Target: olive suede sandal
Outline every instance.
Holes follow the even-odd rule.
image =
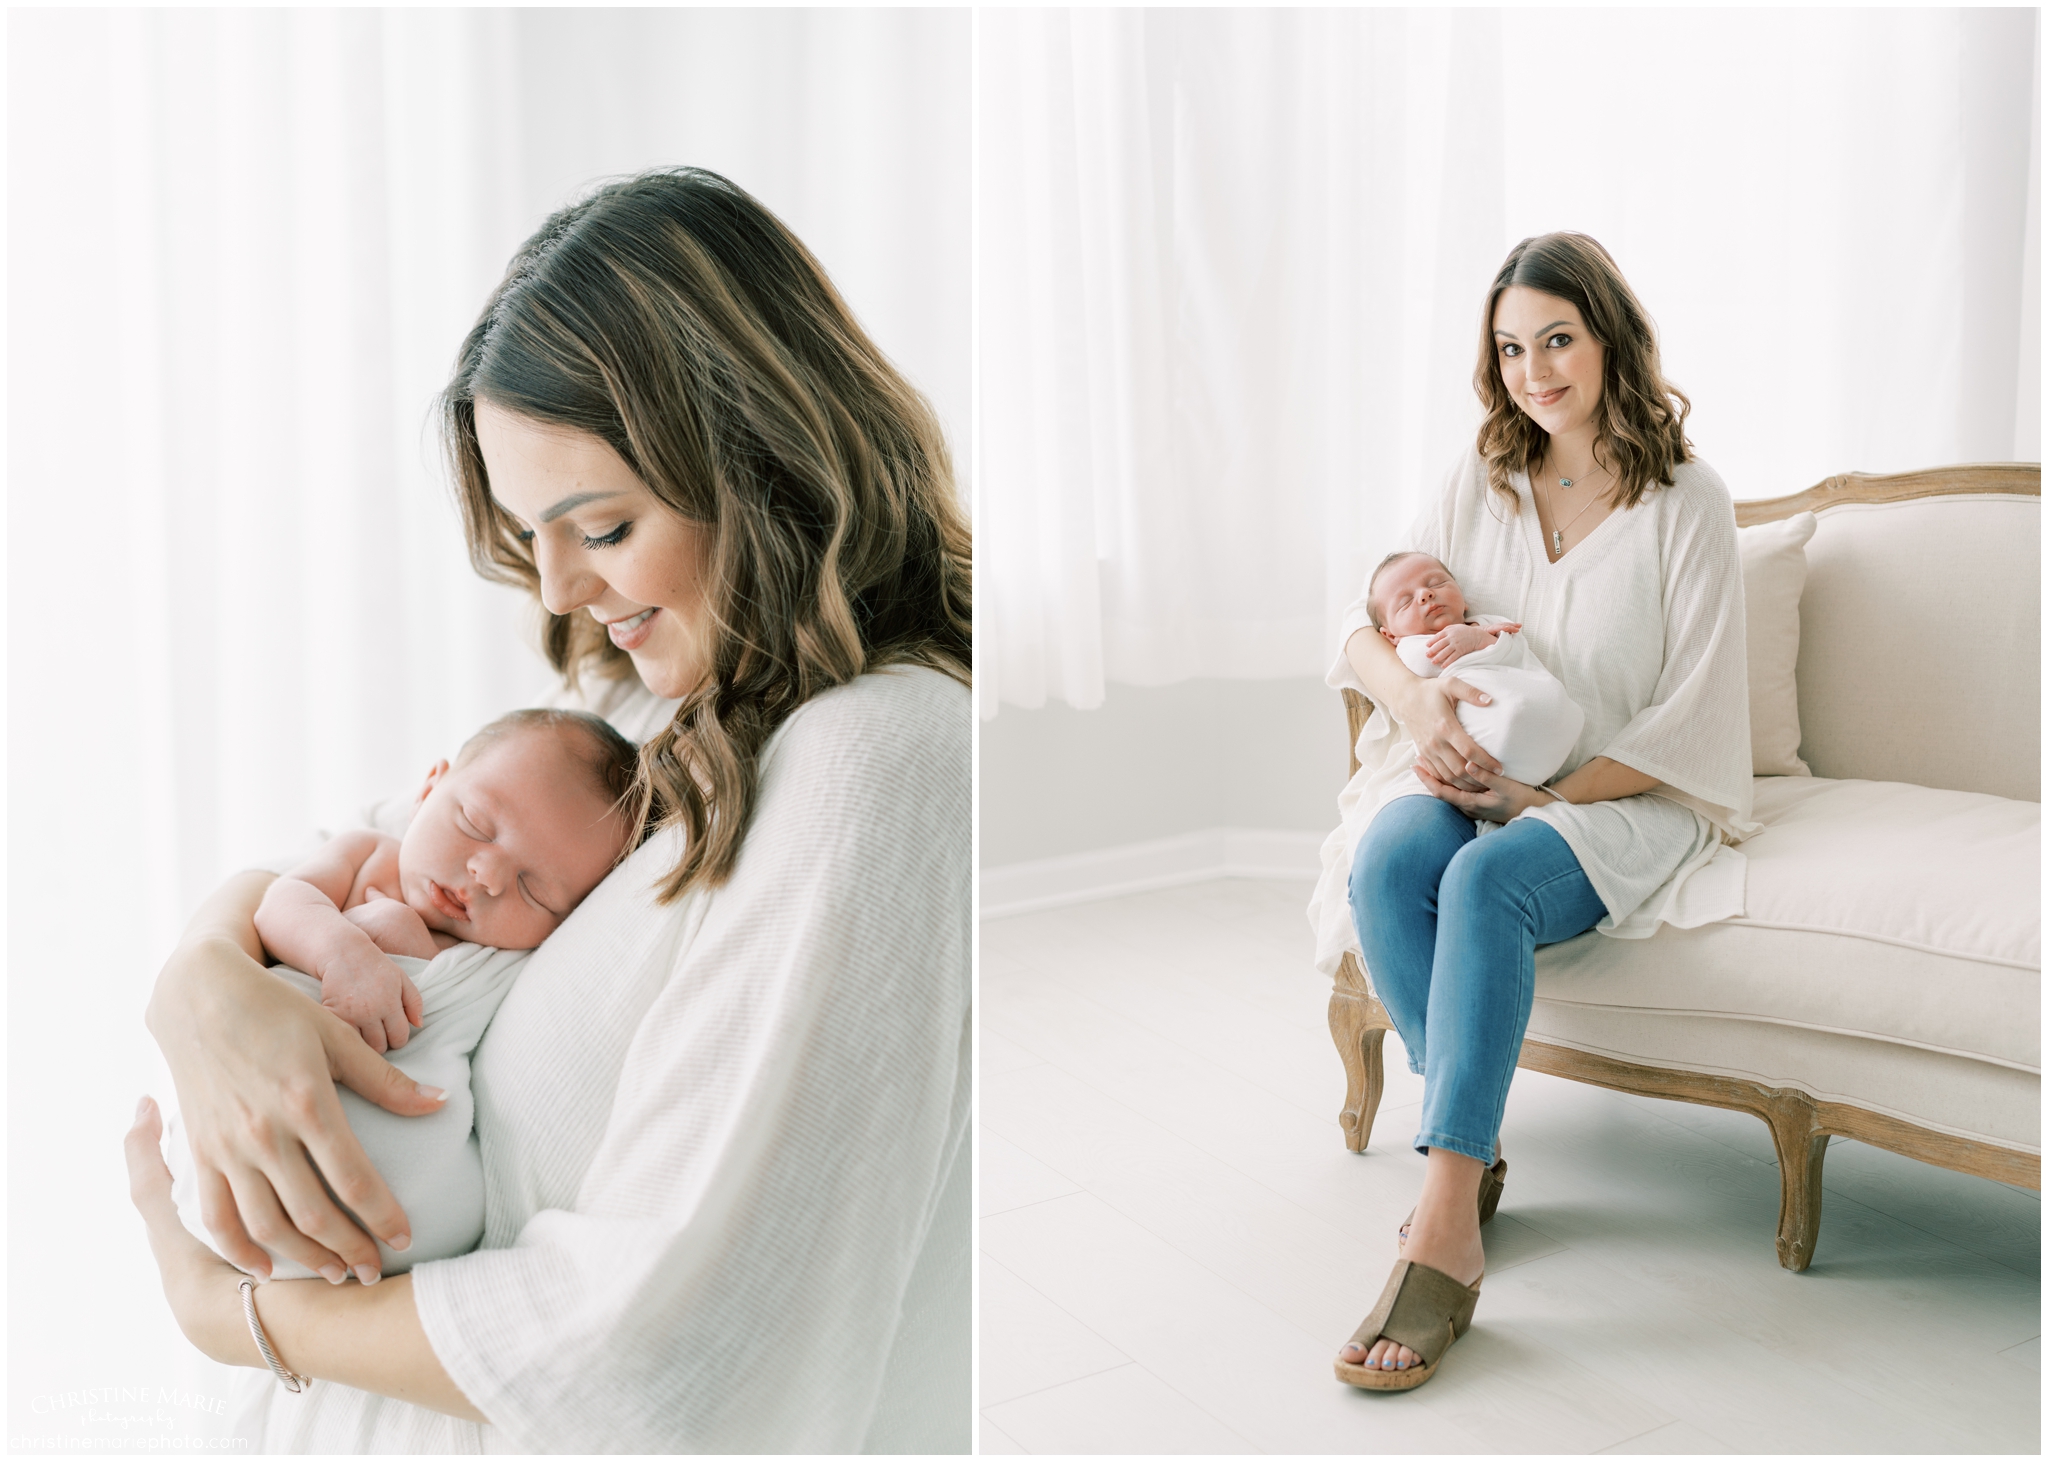
[[[1477,1197],[1479,1224],[1484,1225],[1495,1215],[1504,1185],[1507,1168],[1506,1158],[1502,1157],[1482,1173]],[[1404,1248],[1416,1212],[1412,1210],[1401,1226],[1399,1233],[1399,1244]]]
[[[1409,1348],[1422,1362],[1404,1369],[1383,1369],[1340,1360],[1335,1361],[1335,1377],[1349,1385],[1364,1389],[1405,1390],[1422,1385],[1434,1375],[1447,1349],[1470,1328],[1484,1273],[1469,1288],[1442,1271],[1404,1259],[1397,1262],[1377,1305],[1346,1344],[1369,1352],[1373,1344],[1383,1338]]]

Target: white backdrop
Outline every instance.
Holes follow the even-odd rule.
[[[470,574],[431,430],[431,400],[508,254],[551,211],[598,177],[683,161],[725,172],[777,211],[818,255],[875,337],[937,403],[964,468],[968,388],[968,17],[938,11],[13,11],[8,17],[8,447],[10,1440],[86,1435],[144,1438],[207,1430],[220,1383],[174,1333],[125,1194],[117,1144],[142,1090],[170,1091],[139,1020],[151,979],[196,899],[225,872],[351,820],[365,800],[409,784],[479,724],[547,684],[520,597]],[[98,1385],[147,1386],[151,1404],[63,1404]]]
[[[1784,495],[1848,468],[1878,471],[2039,456],[2037,11],[2029,10],[1216,10],[986,11],[977,37],[981,477],[978,495],[980,706],[1100,705],[1106,684],[1321,675],[1341,608],[1471,436],[1478,313],[1492,275],[1514,240],[1556,228],[1589,232],[1609,248],[1661,327],[1667,371],[1695,403],[1689,434],[1739,498]]]

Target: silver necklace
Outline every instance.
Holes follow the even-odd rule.
[[[1564,551],[1563,544],[1563,533],[1582,516],[1596,499],[1591,495],[1571,520],[1560,526],[1554,526],[1551,535],[1553,557],[1561,557]],[[1559,484],[1568,488],[1573,485],[1573,480],[1559,477]],[[1551,506],[1554,525],[1556,518],[1554,502]]]

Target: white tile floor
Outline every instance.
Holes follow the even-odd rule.
[[[1743,1115],[1625,1096],[1526,1072],[1518,1076],[1503,1131],[1511,1178],[1487,1242],[1490,1266],[1476,1323],[1429,1386],[1409,1394],[1364,1394],[1333,1380],[1330,1359],[1378,1294],[1422,1172],[1411,1141],[1421,1089],[1389,1037],[1387,1092],[1367,1154],[1346,1153],[1336,1121],[1344,1079],[1324,1021],[1329,986],[1310,967],[1305,885],[1227,880],[985,923],[982,942],[981,1449],[985,1452],[2040,1452],[2039,1196],[1838,1140],[1828,1157],[1818,1257],[1803,1276],[1780,1270],[1772,1245],[1779,1182],[1765,1128]]]

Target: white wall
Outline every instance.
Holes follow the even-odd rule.
[[[1345,716],[1339,694],[1312,677],[1266,681],[1193,680],[1159,688],[1112,685],[1101,708],[1078,711],[1056,702],[1036,711],[1010,707],[980,726],[979,841],[983,871],[1228,826],[1321,835],[1336,823],[1335,799],[1348,774]]]

